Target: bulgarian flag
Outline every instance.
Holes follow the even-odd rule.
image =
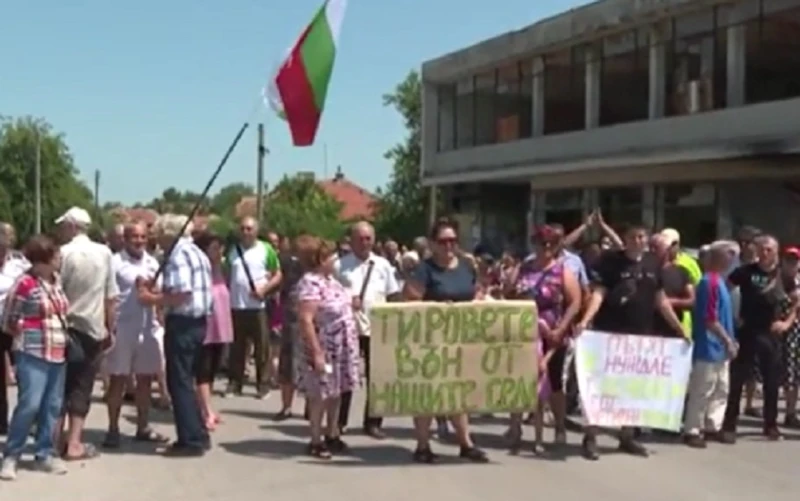
[[[334,64],[339,36],[348,0],[326,0],[309,25],[296,42],[268,85],[266,94],[270,105],[289,124],[294,146],[309,146],[313,144],[319,125]]]

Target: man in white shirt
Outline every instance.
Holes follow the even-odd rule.
[[[138,221],[127,225],[123,229],[123,249],[113,256],[112,260],[115,277],[120,293],[117,311],[115,344],[107,354],[105,367],[110,379],[106,397],[109,419],[109,427],[103,446],[117,449],[121,443],[119,421],[123,398],[130,375],[135,377],[135,397],[137,416],[135,440],[141,442],[165,443],[167,439],[153,431],[149,425],[149,412],[151,404],[151,388],[154,380],[162,370],[163,329],[159,321],[155,306],[141,301],[138,294],[137,282],[153,280],[159,267],[159,262],[145,251],[148,236],[146,226]],[[155,287],[161,287],[160,280]]]
[[[269,389],[269,377],[278,375],[271,374],[269,352],[271,343],[266,312],[266,299],[279,288],[282,278],[279,259],[276,250],[268,243],[257,238],[258,224],[254,218],[246,217],[240,223],[240,240],[229,249],[227,259],[229,270],[229,286],[234,334],[234,341],[231,347],[229,365],[229,382],[226,394],[242,395],[247,355],[252,343],[256,367],[256,390],[258,398],[265,398]]]
[[[69,460],[90,459],[98,455],[95,447],[82,442],[82,434],[87,416],[89,412],[94,384],[104,353],[113,343],[115,313],[118,291],[112,265],[112,252],[107,246],[91,241],[86,234],[92,221],[87,211],[78,207],[72,207],[55,221],[65,244],[61,248],[61,278],[63,289],[69,301],[69,311],[66,319],[73,337],[82,347],[80,361],[68,356],[65,390],[65,411],[69,421],[66,442],[65,458]]]
[[[394,267],[384,258],[372,252],[375,241],[375,233],[373,228],[368,222],[359,222],[352,226],[350,232],[350,243],[352,252],[342,257],[336,262],[335,269],[336,277],[350,293],[352,297],[354,313],[359,331],[361,351],[364,357],[366,374],[369,379],[370,359],[370,327],[368,313],[370,306],[399,299],[401,290],[397,281]],[[363,424],[365,433],[377,439],[385,438],[381,429],[382,418],[368,416],[368,406],[365,406]],[[339,417],[340,428],[344,431],[347,426],[352,395],[350,392],[343,394]]]
[[[16,239],[16,235],[12,224],[0,222],[0,318],[2,318],[7,295],[13,285],[20,276],[26,272],[30,265],[25,257],[13,250]],[[11,336],[0,330],[0,435],[5,435],[8,430],[8,415],[9,411],[7,395],[7,376],[11,376]]]

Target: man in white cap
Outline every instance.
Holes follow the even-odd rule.
[[[67,319],[70,329],[70,345],[67,356],[67,370],[65,388],[65,413],[68,420],[67,434],[64,438],[64,459],[69,460],[91,459],[97,455],[96,448],[82,442],[82,434],[90,407],[94,384],[104,353],[113,343],[115,311],[118,288],[113,271],[111,250],[107,246],[91,241],[87,234],[92,221],[87,211],[79,207],[72,207],[55,221],[64,244],[61,249],[61,278],[64,291],[70,303]]]
[[[669,247],[668,251],[670,260],[676,265],[686,270],[691,280],[692,285],[696,285],[702,277],[702,272],[696,259],[681,250],[681,237],[679,232],[673,228],[666,228],[659,233]]]

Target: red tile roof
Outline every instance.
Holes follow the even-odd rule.
[[[374,214],[374,205],[376,201],[374,196],[359,186],[345,178],[340,174],[331,179],[320,181],[319,184],[324,191],[342,204],[340,215],[341,220],[351,220],[359,218],[371,219]]]
[[[330,179],[318,181],[318,185],[329,195],[341,203],[340,219],[346,221],[361,218],[371,219],[374,215],[374,207],[376,200],[374,196],[356,184],[350,181],[338,170],[336,175]],[[242,197],[236,208],[235,212],[238,218],[248,216],[256,216],[256,196]]]

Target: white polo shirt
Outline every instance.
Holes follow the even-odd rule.
[[[0,264],[0,318],[2,317],[7,296],[10,290],[18,278],[30,268],[28,261],[21,255],[15,252],[9,252],[4,262]]]
[[[373,254],[365,261],[360,260],[353,252],[337,260],[335,264],[335,276],[339,281],[349,292],[351,296],[359,296],[368,270],[369,262],[373,262],[374,266],[365,293],[363,303],[363,312],[356,315],[361,335],[370,336],[370,330],[368,312],[371,306],[386,302],[387,297],[399,293],[401,289],[396,278],[394,267],[385,258]]]
[[[155,313],[155,307],[142,305],[139,301],[136,289],[136,282],[138,278],[149,280],[154,277],[159,267],[159,263],[156,258],[145,252],[139,260],[135,258],[124,250],[113,255],[112,262],[116,283],[119,290],[119,301],[117,309],[117,319],[116,326],[120,335],[138,335],[144,333],[153,333],[161,328]],[[161,281],[159,277],[157,287],[161,288]]]

